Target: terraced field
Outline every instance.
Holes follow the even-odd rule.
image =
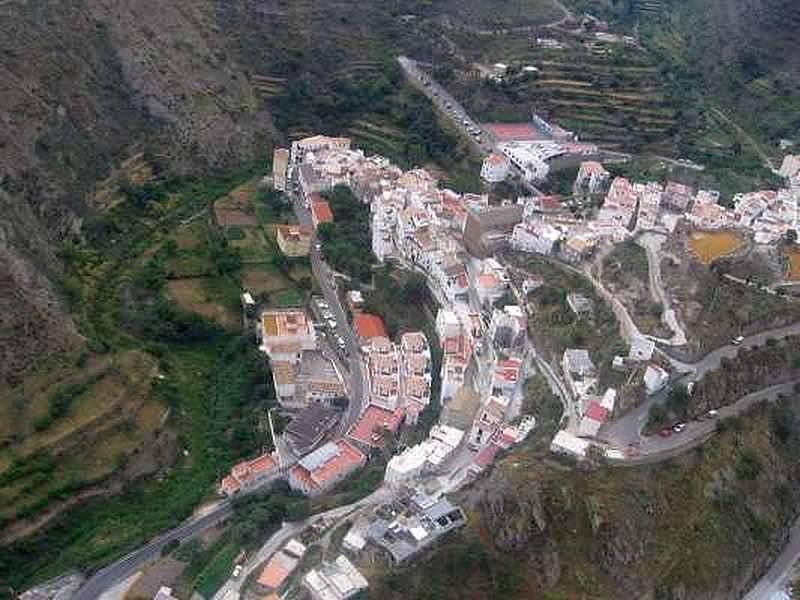
[[[152,397],[151,390],[156,372],[156,361],[149,355],[138,352],[128,352],[105,358],[90,358],[83,370],[65,380],[59,379],[57,371],[43,374],[34,386],[26,390],[26,402],[14,405],[14,414],[3,414],[2,423],[5,445],[0,454],[0,521],[5,524],[0,540],[4,543],[35,531],[79,499],[119,491],[115,478],[151,472],[170,460],[170,452],[157,434],[168,409]]]
[[[454,91],[480,119],[490,121],[527,120],[531,110],[547,115],[560,124],[577,132],[583,140],[596,142],[604,147],[632,151],[644,149],[654,153],[672,154],[675,129],[679,126],[675,110],[668,98],[655,58],[640,50],[620,47],[607,54],[598,54],[586,47],[576,38],[564,38],[565,48],[561,50],[543,49],[535,46],[530,35],[511,34],[489,39],[479,48],[470,47],[469,37],[463,35],[454,37],[465,50],[468,60],[484,64],[533,65],[539,70],[534,76],[522,77],[498,85],[480,84],[475,72],[464,73],[454,85]]]

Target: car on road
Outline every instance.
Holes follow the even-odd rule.
[[[672,436],[673,432],[671,428],[665,428],[660,431],[659,431],[658,435],[663,438],[668,438]]]
[[[718,415],[719,414],[717,410],[715,409],[713,409],[708,411],[707,416],[710,418],[716,418]]]
[[[735,346],[741,345],[744,340],[744,336],[739,335],[732,339],[731,344]]]
[[[679,434],[685,429],[686,425],[685,423],[681,422],[679,422],[673,426],[672,431],[677,434]]]
[[[242,565],[236,565],[233,570],[232,577],[234,579],[238,578],[241,574],[243,568]]]

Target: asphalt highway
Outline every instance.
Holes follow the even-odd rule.
[[[169,543],[175,541],[183,541],[223,521],[233,513],[231,502],[224,500],[202,516],[192,519],[156,538],[137,550],[125,556],[91,576],[72,598],[72,600],[94,600],[111,587],[123,581],[138,571],[148,562],[159,557],[162,549]]]

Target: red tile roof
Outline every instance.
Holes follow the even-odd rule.
[[[350,438],[373,447],[380,447],[383,443],[383,439],[379,432],[383,429],[386,429],[392,433],[396,432],[402,421],[404,414],[403,409],[399,408],[393,412],[370,404],[348,434]]]
[[[491,123],[483,125],[483,128],[489,130],[500,142],[509,141],[530,141],[546,139],[532,124],[526,123]]]
[[[338,440],[336,443],[340,451],[339,455],[330,460],[310,474],[318,484],[322,484],[327,481],[336,477],[343,472],[349,472],[359,467],[367,459],[364,455],[350,444],[343,440]]]
[[[480,467],[484,468],[491,464],[495,460],[496,456],[500,450],[498,446],[494,444],[490,444],[479,453],[475,459],[475,463]]]
[[[361,338],[368,339],[379,337],[387,338],[388,336],[383,320],[378,316],[366,313],[362,313],[355,316],[354,321],[355,328],[357,333]]]
[[[602,406],[598,402],[592,401],[589,406],[586,412],[585,416],[591,419],[602,423],[606,421],[609,413],[608,409]]]
[[[317,223],[331,223],[335,220],[329,203],[324,200],[312,200],[311,205],[311,209]]]

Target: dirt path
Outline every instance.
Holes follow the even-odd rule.
[[[666,237],[658,234],[646,233],[637,239],[637,244],[645,250],[648,262],[649,280],[651,294],[654,300],[662,305],[663,309],[661,320],[673,333],[670,345],[681,346],[687,344],[687,337],[685,331],[679,322],[676,312],[672,307],[668,296],[664,288],[661,272],[661,247]]]
[[[729,125],[751,146],[764,163],[765,167],[774,172],[776,172],[776,168],[770,157],[763,150],[758,142],[746,131],[717,107],[711,107],[710,110],[715,116]]]
[[[17,521],[5,527],[0,537],[0,545],[7,545],[21,538],[27,537],[40,529],[64,512],[83,502],[93,498],[112,496],[121,492],[123,486],[119,480],[105,485],[84,490],[63,501],[51,502],[47,510],[38,514],[35,519]]]

